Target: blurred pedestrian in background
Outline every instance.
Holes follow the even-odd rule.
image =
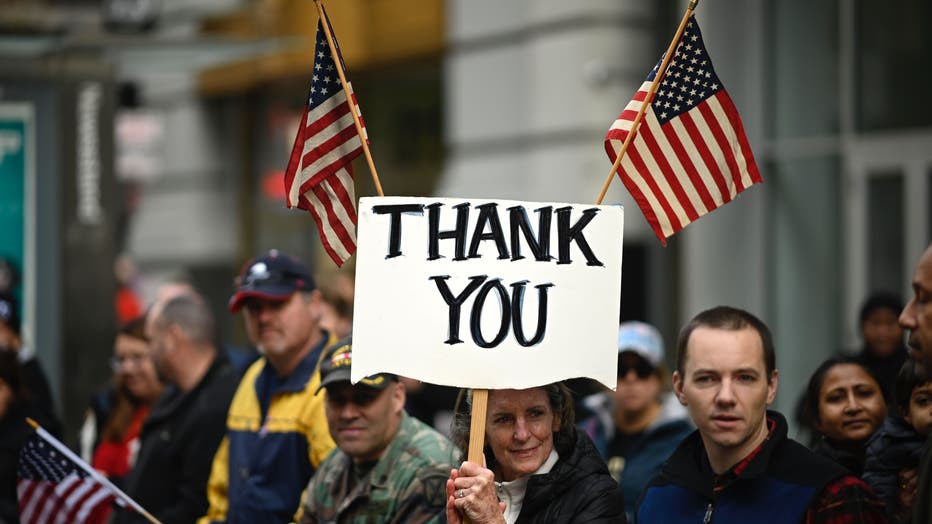
[[[238,383],[238,375],[215,343],[214,318],[200,296],[181,295],[153,305],[147,316],[146,334],[150,341],[152,356],[159,371],[171,385],[151,411],[143,426],[138,461],[125,481],[126,493],[163,523],[190,524],[206,511],[208,504],[206,490],[212,459],[223,436],[228,406]],[[130,510],[119,511],[116,522],[122,524],[148,522],[143,516]]]
[[[353,321],[354,291],[354,281],[352,276],[339,272],[330,272],[322,275],[315,281],[321,294],[321,318],[319,324],[322,329],[329,332],[340,340],[351,334]]]
[[[151,409],[162,393],[165,386],[159,377],[150,353],[148,340],[145,335],[145,317],[138,317],[121,328],[115,337],[112,367],[114,373],[112,386],[94,397],[85,422],[86,431],[82,435],[82,448],[91,447],[93,451],[90,462],[94,468],[103,473],[119,486],[134,464],[139,448],[139,437],[143,424]]]
[[[902,301],[896,294],[879,292],[868,297],[861,308],[859,318],[864,347],[857,356],[878,380],[888,405],[894,405],[894,394],[893,387],[897,376],[903,364],[909,357],[904,341],[904,331],[898,324],[897,319],[903,308]]]
[[[30,347],[25,344],[21,336],[21,319],[19,305],[15,297],[11,294],[0,293],[0,351],[10,351],[17,355],[21,366],[22,387],[24,391],[30,398],[33,405],[44,413],[46,422],[45,429],[57,437],[61,435],[61,422],[57,416],[48,379],[46,374]]]
[[[592,439],[602,457],[606,460],[610,474],[622,486],[628,518],[632,519],[637,502],[645,486],[659,472],[661,467],[684,438],[695,429],[689,419],[687,411],[668,390],[668,372],[664,364],[664,346],[662,336],[654,326],[637,320],[620,324],[618,336],[618,361],[616,390],[588,397],[584,403],[595,414],[580,425]]]
[[[453,471],[447,483],[447,520],[452,523],[464,522],[466,518],[472,523],[619,523],[626,522],[623,496],[620,486],[609,474],[604,462],[588,436],[574,426],[574,401],[568,388],[562,382],[521,390],[489,390],[485,429],[485,465],[467,461]],[[456,411],[452,440],[462,451],[469,448],[472,392],[468,392]]]
[[[866,442],[882,424],[888,412],[880,384],[867,367],[856,357],[841,356],[831,358],[822,363],[811,376],[806,392],[806,417],[821,438],[813,449],[817,453],[836,462],[858,476],[863,473]]]
[[[15,524],[19,522],[19,513],[17,497],[17,464],[20,449],[34,431],[26,422],[26,417],[32,418],[44,427],[49,424],[47,413],[35,405],[24,388],[21,365],[15,353],[7,351],[0,351],[0,523]]]

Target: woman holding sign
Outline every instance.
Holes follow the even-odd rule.
[[[567,387],[562,382],[524,390],[493,390],[489,392],[486,425],[485,466],[465,461],[458,470],[453,470],[447,484],[448,495],[447,518],[452,524],[468,519],[471,524],[529,522],[551,523],[555,522],[626,523],[622,491],[609,474],[604,462],[589,438],[574,427],[573,399]],[[452,440],[462,449],[468,449],[472,394],[467,393],[465,400],[458,406],[454,421]]]

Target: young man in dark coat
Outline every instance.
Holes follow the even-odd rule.
[[[163,523],[190,524],[206,511],[208,505],[206,487],[214,454],[224,434],[226,416],[230,401],[237,386],[239,377],[224,355],[218,351],[214,342],[214,323],[211,313],[200,296],[182,295],[154,305],[150,311],[146,330],[157,367],[171,385],[152,409],[143,427],[139,454],[136,465],[126,480],[126,493]],[[122,510],[115,521],[121,524],[147,522],[141,515]]]
[[[700,313],[682,329],[678,339],[674,390],[698,429],[681,444],[643,494],[636,513],[636,523],[712,522],[801,523],[884,523],[886,519],[883,505],[864,483],[830,460],[818,456],[787,436],[787,425],[783,415],[766,409],[775,399],[778,379],[772,338],[766,325],[754,316],[742,310],[721,306]]]

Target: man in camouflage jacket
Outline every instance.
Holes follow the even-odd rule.
[[[405,388],[395,375],[379,374],[367,377],[353,386],[350,382],[352,351],[351,339],[347,338],[326,352],[320,363],[321,389],[326,389],[325,409],[330,433],[338,447],[327,457],[309,483],[303,507],[302,524],[325,523],[420,523],[437,522],[446,505],[446,481],[457,453],[453,445],[442,435],[404,412]]]

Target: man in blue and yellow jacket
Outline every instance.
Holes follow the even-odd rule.
[[[329,434],[322,397],[314,395],[320,382],[317,366],[324,349],[337,341],[335,337],[320,329],[321,297],[305,264],[286,254],[273,250],[248,262],[238,278],[237,290],[230,301],[230,310],[234,313],[242,309],[249,338],[263,356],[248,369],[236,392],[228,413],[226,435],[215,456],[208,486],[209,510],[199,523],[243,523],[256,524],[289,522],[298,517],[302,491],[318,466],[335,446]]]

